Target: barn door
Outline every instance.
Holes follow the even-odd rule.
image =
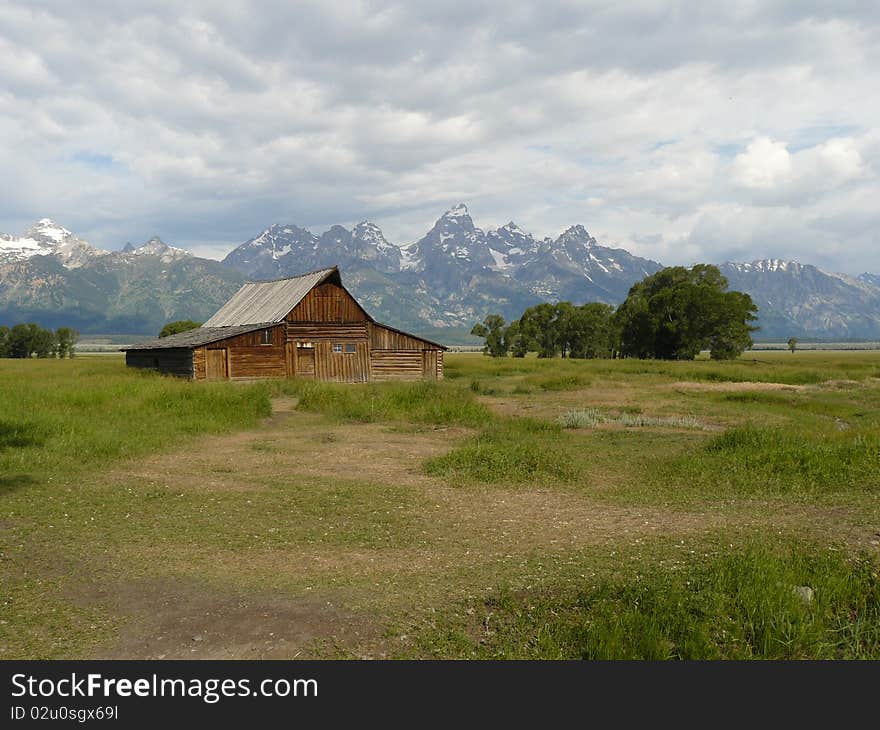
[[[310,343],[297,343],[295,362],[296,376],[315,377],[315,351],[314,346]]]
[[[228,377],[227,360],[227,349],[224,348],[220,349],[211,349],[207,350],[206,370],[206,378],[209,380],[226,379]]]
[[[437,355],[436,351],[430,350],[426,350],[422,352],[422,378],[436,379],[437,375]]]

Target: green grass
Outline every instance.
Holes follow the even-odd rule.
[[[458,613],[458,620],[436,623],[422,632],[416,642],[424,655],[519,659],[549,658],[558,659],[859,659],[880,657],[880,581],[878,561],[866,555],[850,557],[815,546],[801,546],[780,550],[755,542],[744,547],[720,549],[711,554],[630,567],[621,572],[603,574],[583,588],[566,585],[543,591],[507,590],[494,594]],[[798,587],[811,589],[813,598],[808,603],[798,592]]]
[[[0,360],[0,455],[0,490],[60,477],[122,458],[153,452],[180,443],[182,439],[205,433],[220,433],[251,426],[270,413],[270,388],[266,384],[242,385],[195,383],[143,371],[126,370],[117,358],[82,357],[64,361],[28,361]]]
[[[857,492],[880,493],[880,435],[875,431],[810,431],[788,427],[764,427],[748,424],[741,427],[732,428],[712,439],[702,447],[675,458],[658,468],[654,482],[673,486],[693,494],[729,496],[825,496],[836,493]]]
[[[523,418],[496,422],[481,433],[443,455],[429,460],[425,466],[426,473],[447,478],[459,485],[470,482],[489,483],[513,483],[538,482],[542,480],[566,482],[572,481],[576,476],[573,462],[566,450],[558,444],[565,436],[557,425]]]
[[[255,383],[193,383],[127,369],[119,358],[80,357],[72,361],[0,361],[0,620],[0,657],[82,657],[123,629],[132,616],[94,593],[95,585],[113,591],[141,578],[203,581],[238,591],[278,590],[277,602],[313,594],[320,602],[343,599],[384,627],[404,625],[409,639],[380,647],[390,656],[507,657],[797,658],[880,657],[876,558],[880,509],[880,387],[879,353],[766,353],[731,363],[696,362],[515,360],[448,354],[447,381],[345,385],[292,380]],[[233,453],[191,448],[198,436],[257,428],[255,433],[216,443],[237,443]],[[295,396],[299,412],[260,427],[276,395]],[[750,382],[807,385],[797,389],[722,386]],[[790,589],[810,585],[816,598],[807,606]],[[706,388],[677,386],[684,381],[713,384]],[[680,536],[694,552],[677,549]]]
[[[800,353],[768,352],[745,353],[741,358],[731,361],[715,361],[699,359],[693,361],[627,360],[607,360],[540,359],[535,357],[494,359],[478,354],[447,355],[445,369],[447,378],[476,377],[483,379],[503,378],[508,379],[523,376],[564,378],[571,376],[587,379],[598,376],[626,377],[641,376],[702,382],[770,382],[794,385],[809,385],[835,379],[863,381],[870,377],[880,377],[877,352],[830,352],[813,351]]]
[[[423,424],[477,426],[487,424],[492,418],[489,410],[474,399],[473,392],[448,383],[438,382],[395,382],[355,386],[311,381],[288,381],[282,387],[299,398],[298,406],[300,410],[327,414],[337,419],[358,422],[383,422],[400,420]]]

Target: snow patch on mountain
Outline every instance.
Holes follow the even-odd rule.
[[[791,270],[797,272],[801,266],[799,262],[792,260],[787,260],[771,258],[767,259],[736,263],[737,262],[726,262],[743,272],[774,272]]]
[[[135,256],[158,256],[163,262],[167,263],[175,260],[192,256],[190,252],[184,249],[168,245],[157,236],[153,236],[146,242],[137,248],[128,243],[123,250],[124,254]]]
[[[75,236],[72,232],[48,218],[43,218],[26,230],[22,236],[0,233],[0,263],[22,261],[34,256],[56,256],[66,268],[79,268],[93,257],[106,255],[110,253],[94,247]]]

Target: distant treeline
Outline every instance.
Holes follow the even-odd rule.
[[[508,324],[499,314],[490,315],[472,329],[472,334],[485,339],[484,352],[495,357],[512,356],[523,357],[529,352],[536,352],[540,358],[564,357],[577,358],[632,357],[679,360],[694,358],[701,350],[708,349],[713,359],[734,359],[753,344],[751,333],[757,329],[751,324],[756,318],[757,308],[748,295],[737,291],[727,291],[727,281],[716,266],[699,264],[692,267],[669,267],[649,276],[631,288],[626,300],[617,308],[601,303],[592,303],[576,306],[568,302],[541,304],[528,308],[520,318]]]
[[[67,327],[61,327],[56,330],[45,329],[34,323],[15,324],[12,328],[0,325],[0,358],[49,358],[56,357],[60,358],[73,357],[74,353],[74,347],[79,337],[79,333],[74,329]]]

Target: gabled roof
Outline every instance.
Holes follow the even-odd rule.
[[[270,322],[256,324],[222,327],[201,327],[168,336],[140,342],[120,348],[122,351],[131,350],[141,350],[185,348],[194,348],[231,337],[266,328],[276,323]]]
[[[122,350],[149,350],[156,349],[193,348],[238,335],[273,326],[282,322],[288,313],[299,304],[314,287],[328,280],[347,291],[342,283],[338,267],[334,266],[297,276],[268,281],[247,282],[210,318],[201,327],[171,336],[149,340],[120,348]],[[417,339],[445,350],[446,346],[377,322],[373,317],[363,310],[368,321],[378,326]]]
[[[278,323],[316,286],[327,280],[335,277],[337,283],[342,283],[336,266],[298,276],[270,281],[247,282],[208,320],[203,324],[202,328],[225,327],[255,324]]]

